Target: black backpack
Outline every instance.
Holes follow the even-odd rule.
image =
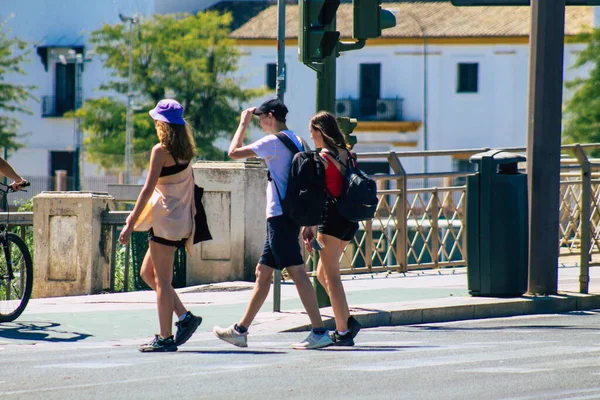
[[[287,188],[283,199],[275,181],[273,182],[277,191],[283,213],[299,226],[311,226],[318,225],[325,207],[327,195],[325,188],[325,170],[323,162],[319,155],[316,151],[300,151],[294,143],[285,133],[277,132],[275,134],[293,154],[288,180]],[[268,179],[272,180],[269,172]]]
[[[337,207],[340,214],[349,221],[355,222],[373,219],[378,203],[376,183],[363,172],[356,167],[356,161],[349,151],[348,154],[348,162],[345,163],[336,155],[328,151],[327,153],[333,155],[338,162],[346,167],[345,179],[343,186],[342,194],[337,200]]]

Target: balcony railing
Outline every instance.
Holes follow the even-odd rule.
[[[42,117],[62,117],[65,112],[72,111],[74,108],[74,98],[61,99],[54,96],[42,96]]]
[[[335,111],[337,116],[356,118],[361,121],[403,121],[403,116],[402,108],[403,98],[370,99],[338,98],[335,103]]]

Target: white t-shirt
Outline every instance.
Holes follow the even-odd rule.
[[[265,160],[271,176],[272,180],[268,182],[267,189],[267,198],[266,217],[269,218],[283,214],[275,185],[276,184],[282,198],[284,198],[287,187],[287,183],[291,165],[292,158],[292,152],[286,147],[284,143],[273,134],[270,134],[248,146],[253,150],[257,155]],[[289,130],[281,131],[288,136],[297,146],[301,152],[303,147],[299,137]]]

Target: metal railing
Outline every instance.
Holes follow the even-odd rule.
[[[65,112],[74,110],[74,98],[67,100],[60,101],[54,96],[42,96],[41,101],[41,117],[62,117]]]
[[[8,222],[7,230],[19,235],[23,239],[27,246],[35,263],[34,255],[33,228],[33,212],[0,212],[0,223],[6,224]]]
[[[354,274],[393,271],[403,272],[417,269],[462,267],[467,264],[466,249],[465,201],[467,187],[453,183],[473,172],[446,172],[423,174],[407,174],[400,160],[409,157],[466,157],[489,149],[478,149],[393,153],[359,153],[359,160],[380,160],[389,163],[391,174],[373,176],[380,188],[380,198],[375,219],[361,223],[359,231],[342,256],[340,262],[341,274]],[[591,261],[592,254],[600,254],[600,160],[589,159],[584,153],[584,149],[600,148],[600,144],[562,146],[563,154],[571,153],[576,157],[564,156],[561,161],[561,189],[560,222],[557,228],[560,257],[580,255],[580,292],[586,293],[589,267],[598,264]],[[117,265],[116,261],[117,249],[122,249],[118,243],[118,230],[124,223],[129,211],[108,211],[102,217],[103,228],[112,230],[111,278],[110,289],[114,290]],[[20,226],[23,233],[33,222],[33,214],[10,212],[11,225]],[[427,179],[432,187],[408,189],[410,181]],[[126,253],[124,269],[125,288],[129,287],[130,257]],[[508,148],[507,151],[524,152],[525,148]],[[313,261],[310,257],[307,261],[307,269],[312,270]],[[7,213],[0,213],[0,221],[5,220]],[[281,281],[276,279],[275,284],[277,289]]]
[[[370,221],[361,222],[359,231],[340,258],[340,274],[354,274],[393,271],[404,272],[417,269],[462,267],[467,265],[465,212],[466,186],[462,185],[453,186],[452,183],[474,172],[448,172],[421,174],[406,174],[400,159],[412,157],[451,157],[466,158],[474,154],[491,150],[488,148],[475,149],[374,153],[358,153],[359,160],[378,159],[389,163],[392,174],[371,176],[378,182],[378,186],[390,188],[379,191],[380,199],[374,219]],[[587,293],[590,265],[600,265],[591,262],[591,254],[600,254],[600,160],[589,160],[583,150],[600,148],[600,144],[562,145],[562,153],[573,153],[576,158],[562,157],[561,162],[561,198],[559,236],[560,257],[580,255],[580,293]],[[410,180],[427,180],[431,186],[424,188],[406,189]],[[315,276],[316,256],[307,258],[306,267]],[[277,288],[274,292],[274,311],[280,311],[280,299]],[[504,148],[508,152],[524,153],[526,148]],[[276,288],[280,285],[279,280],[274,280]]]

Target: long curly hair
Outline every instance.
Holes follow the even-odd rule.
[[[339,154],[338,149],[343,149],[350,150],[350,146],[346,143],[344,134],[341,132],[335,116],[329,112],[325,111],[320,111],[311,118],[310,123],[312,129],[319,130],[321,133],[326,147],[337,155]]]
[[[196,148],[191,127],[186,123],[185,125],[171,124],[161,121],[155,120],[156,131],[161,145],[177,160],[192,160],[196,155]]]

